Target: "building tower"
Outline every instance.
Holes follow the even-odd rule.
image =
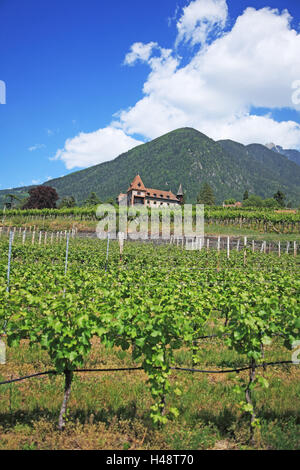
[[[177,192],[177,195],[176,196],[179,201],[180,204],[182,205],[184,201],[183,202],[184,196],[182,188],[182,184],[181,183]]]

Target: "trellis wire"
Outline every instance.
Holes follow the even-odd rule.
[[[179,367],[175,366],[170,368],[170,370],[175,370],[196,373],[220,374],[225,373],[230,373],[237,372],[237,373],[255,368],[266,368],[267,366],[282,365],[299,365],[292,361],[277,361],[275,362],[271,362],[259,364],[248,366],[242,366],[237,368],[222,370],[206,370],[190,368]],[[125,371],[129,371],[144,370],[144,367],[130,367],[126,368],[115,368],[93,369],[75,369],[71,371],[75,373],[86,372],[108,372]],[[0,382],[0,385],[4,385],[28,379],[40,376],[47,375],[57,375],[61,373],[55,370],[46,371],[37,373]],[[155,367],[158,371],[162,367]]]

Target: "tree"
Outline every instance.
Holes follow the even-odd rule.
[[[243,199],[244,201],[248,199],[249,197],[249,195],[248,190],[245,190],[243,197]]]
[[[280,207],[277,201],[273,198],[268,198],[263,201],[263,206],[269,208],[276,208]]]
[[[284,207],[285,203],[285,197],[286,197],[284,193],[282,193],[279,189],[276,194],[274,194],[273,198],[276,200],[281,207]]]
[[[58,208],[71,208],[76,206],[76,202],[74,197],[72,196],[67,196],[63,198],[59,204]]]
[[[24,204],[23,209],[37,209],[52,208],[56,208],[56,202],[59,197],[55,189],[49,186],[45,186],[41,185],[29,190],[29,197],[26,203]]]
[[[256,195],[250,195],[247,200],[246,199],[243,203],[243,207],[262,207],[263,205],[263,200],[260,196]]]
[[[236,200],[233,198],[228,198],[230,199],[226,199],[224,202],[225,205],[232,205],[236,203]]]
[[[215,199],[214,195],[213,190],[209,185],[208,183],[204,183],[200,189],[197,199],[197,203],[201,204],[210,205],[214,205],[215,203]]]
[[[100,204],[101,204],[101,200],[98,197],[95,192],[91,192],[89,196],[86,200],[84,204],[86,206],[94,206]]]
[[[116,204],[116,201],[112,198],[108,198],[105,202],[105,204],[109,204],[114,205]]]
[[[13,209],[16,204],[21,202],[22,200],[22,199],[18,197],[14,194],[6,194],[5,197],[5,199],[9,199],[9,201],[5,201],[4,204],[4,205],[6,208],[7,209]]]

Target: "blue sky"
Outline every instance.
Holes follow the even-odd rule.
[[[293,0],[177,0],[133,0],[106,2],[95,0],[0,0],[0,80],[6,83],[6,104],[0,104],[0,152],[1,162],[0,189],[39,183],[112,158],[140,143],[145,142],[176,128],[185,126],[194,127],[215,139],[230,138],[244,143],[273,141],[277,144],[300,149],[299,104],[292,101],[291,96],[300,86],[300,2]]]

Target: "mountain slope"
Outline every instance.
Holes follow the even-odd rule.
[[[295,162],[296,163],[300,166],[300,153],[298,150],[290,149],[284,149],[280,146],[272,143],[270,144],[266,144],[266,147],[273,151],[281,154],[285,156],[290,160]]]
[[[300,167],[279,153],[269,150],[266,146],[258,144],[251,144],[246,146],[229,140],[219,141],[219,143],[227,153],[240,159],[241,165],[247,169],[249,174],[249,187],[247,188],[250,193],[254,193],[264,197],[272,197],[275,192],[280,188],[286,195],[288,200],[292,200],[294,203],[299,204],[299,195],[300,191],[299,176],[299,171]]]
[[[121,192],[126,192],[131,181],[139,173],[146,187],[169,190],[176,194],[180,182],[186,195],[186,202],[195,202],[202,182],[206,182],[211,185],[215,193],[217,203],[222,203],[225,198],[232,197],[241,199],[245,189],[265,197],[271,197],[280,188],[294,204],[300,204],[300,167],[283,156],[259,145],[247,146],[231,141],[224,141],[216,142],[196,130],[189,128],[182,128],[171,132],[150,142],[141,145],[121,155],[114,160],[91,167],[45,183],[56,188],[60,197],[73,195],[80,204],[87,198],[91,191],[95,191],[101,200],[105,201],[109,198],[115,198]]]

